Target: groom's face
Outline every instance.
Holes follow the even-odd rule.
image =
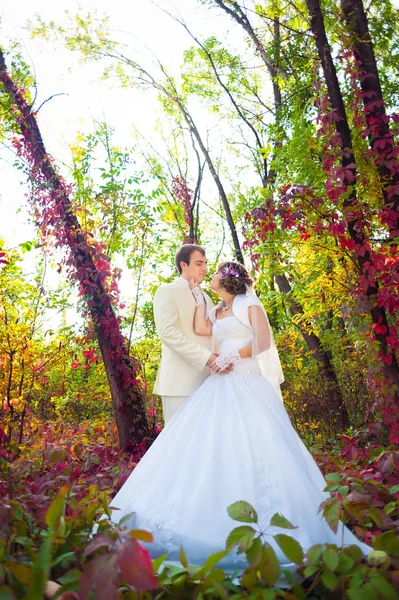
[[[191,255],[189,264],[181,262],[182,272],[182,276],[187,279],[190,277],[192,277],[195,283],[200,283],[204,280],[207,270],[207,260],[205,255],[202,255],[202,253],[196,250]]]

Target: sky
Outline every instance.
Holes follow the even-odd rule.
[[[120,89],[115,84],[100,81],[102,66],[94,64],[80,65],[77,56],[58,45],[31,38],[27,25],[28,20],[35,23],[37,13],[46,21],[54,20],[58,25],[64,23],[66,8],[72,16],[80,9],[85,13],[92,13],[94,5],[97,13],[109,15],[110,26],[118,39],[124,39],[130,46],[147,55],[150,49],[173,74],[178,75],[184,52],[193,42],[184,29],[150,0],[137,2],[94,0],[68,1],[26,0],[0,1],[0,23],[2,44],[6,49],[13,40],[18,40],[23,46],[24,58],[33,71],[37,86],[36,108],[53,96],[39,111],[38,122],[47,151],[54,157],[58,165],[67,164],[70,158],[69,146],[73,143],[78,133],[91,133],[94,120],[106,120],[115,130],[114,143],[123,146],[133,146],[133,123],[147,139],[153,137],[154,123],[161,113],[156,95],[133,90]],[[13,165],[14,157],[9,149],[0,149],[0,175],[2,183],[0,191],[0,236],[6,247],[12,248],[36,237],[35,230],[29,219],[25,194],[28,187],[21,185],[20,174]],[[203,38],[215,34],[223,41],[235,27],[229,20],[201,5],[198,0],[157,0],[163,9],[175,14],[180,13],[193,31]],[[135,297],[136,280],[131,272],[125,269],[120,284],[123,297],[129,301]],[[48,270],[47,287],[56,288],[60,279],[55,268],[59,259],[54,258]],[[35,251],[24,255],[24,270],[33,272],[36,260]],[[208,188],[205,192],[206,198],[211,204],[218,201],[214,186],[208,179]],[[68,321],[81,321],[73,309],[68,314]],[[242,35],[237,35],[238,43],[242,43]]]
[[[35,39],[31,40],[26,24],[28,20],[35,21],[35,15],[39,14],[47,21],[52,20],[61,24],[65,19],[65,9],[73,14],[80,9],[91,14],[94,6],[99,14],[108,14],[112,28],[118,37],[123,37],[130,45],[147,54],[149,47],[173,73],[178,74],[184,50],[192,44],[192,40],[179,24],[173,21],[164,11],[181,14],[192,30],[203,39],[210,35],[215,35],[222,41],[228,37],[231,43],[243,44],[241,32],[232,21],[214,9],[210,9],[196,0],[157,0],[159,7],[151,0],[128,2],[124,0],[60,0],[56,2],[48,0],[0,0],[0,24],[2,45],[7,46],[10,40],[16,39],[23,43],[25,58],[34,70],[38,88],[37,106],[52,96],[59,94],[40,108],[39,123],[47,149],[59,163],[68,162],[69,156],[68,146],[73,143],[77,132],[89,132],[93,127],[93,120],[107,120],[115,129],[115,143],[123,145],[132,145],[132,122],[139,126],[144,136],[151,137],[157,115],[155,95],[132,90],[122,90],[113,85],[100,82],[101,67],[92,63],[88,65],[80,65],[74,55],[61,47]],[[12,165],[13,157],[9,151],[0,149],[0,175],[2,182],[0,198],[0,238],[5,239],[7,245],[14,246],[34,236],[33,228],[27,224],[26,204],[19,174]],[[393,0],[394,5],[399,6],[399,0]]]
[[[148,53],[144,46],[148,46],[176,74],[182,61],[183,51],[192,43],[186,32],[150,0],[142,0],[138,3],[116,0],[109,2],[104,0],[62,1],[57,3],[41,0],[16,2],[8,0],[0,5],[2,43],[7,47],[8,40],[17,39],[24,45],[25,58],[34,70],[38,88],[37,106],[50,97],[60,94],[42,106],[39,115],[39,123],[47,149],[59,163],[68,161],[70,145],[78,132],[89,132],[93,126],[93,120],[107,120],[115,129],[115,144],[132,145],[132,122],[140,123],[140,130],[146,137],[151,136],[156,116],[156,96],[131,90],[121,90],[113,85],[100,82],[101,68],[96,65],[80,65],[75,56],[63,48],[31,38],[26,26],[28,20],[35,21],[35,13],[47,20],[63,23],[66,7],[72,15],[81,8],[85,12],[92,12],[95,5],[97,12],[109,15],[112,29],[140,51]],[[13,158],[11,152],[1,151],[0,174],[3,183],[0,199],[0,238],[5,239],[7,245],[14,246],[34,236],[33,228],[28,225],[24,196],[24,189],[20,184],[20,175],[12,166]],[[212,33],[220,34],[222,40],[226,33],[226,20],[202,6],[195,0],[176,0],[173,4],[167,0],[160,0],[161,7],[172,12],[179,11],[194,30],[200,30],[203,37]],[[123,34],[127,29],[130,35]]]

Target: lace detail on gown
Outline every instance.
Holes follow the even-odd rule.
[[[247,343],[251,343],[252,339],[252,330],[238,320],[235,316],[232,316],[221,319],[217,319],[214,323],[212,329],[212,333],[216,341],[221,347],[221,351],[226,351],[223,347],[223,343],[233,342],[237,346],[235,349],[243,346],[238,346],[235,342],[242,340]]]
[[[176,552],[180,549],[180,545],[177,541],[175,532],[177,523],[176,510],[173,505],[166,505],[159,509],[156,515],[149,516],[139,522],[140,528],[143,528],[153,534],[156,544],[164,549],[168,553]]]
[[[270,479],[268,479],[266,475],[268,471],[267,466],[263,460],[258,460],[254,466],[255,475],[257,483],[257,498],[254,507],[257,512],[259,520],[259,524],[263,530],[268,526],[271,518],[277,512],[276,508],[278,505],[278,493],[276,487],[271,484]],[[290,518],[286,515],[287,518]]]

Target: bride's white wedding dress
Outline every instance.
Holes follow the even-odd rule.
[[[154,542],[147,545],[153,558],[168,552],[170,561],[179,561],[180,545],[184,547],[189,563],[200,564],[213,552],[223,550],[228,533],[239,524],[229,517],[226,508],[235,501],[244,500],[253,505],[259,516],[260,525],[265,529],[274,513],[281,513],[299,528],[294,530],[270,529],[267,533],[286,533],[297,539],[305,550],[316,543],[357,544],[365,554],[370,548],[361,542],[342,524],[335,535],[318,512],[319,504],[330,495],[322,491],[326,484],[318,467],[293,428],[283,404],[266,379],[261,375],[256,357],[235,362],[233,373],[226,375],[211,375],[183,404],[149,449],[113,500],[111,506],[120,509],[112,512],[112,520],[117,522],[127,514],[135,512],[125,523],[126,527],[144,529],[154,534]],[[234,316],[216,320],[213,326],[213,334],[223,353],[247,346],[252,340],[252,330]],[[245,557],[232,551],[219,565],[227,571],[246,566]],[[272,537],[268,537],[283,567],[292,567]]]

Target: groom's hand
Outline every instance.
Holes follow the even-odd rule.
[[[208,360],[206,364],[209,368],[213,370],[213,369],[211,368],[215,366],[215,362],[218,355],[219,354],[212,354]]]
[[[218,355],[219,354],[212,354],[207,363],[206,364],[211,370],[213,372],[220,375],[225,374],[227,374],[233,371],[233,362],[229,365],[222,371],[215,362]]]

